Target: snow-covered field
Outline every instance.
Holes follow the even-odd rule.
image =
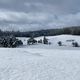
[[[38,45],[27,45],[27,38],[18,38],[21,39],[24,43],[24,45],[18,48],[0,48],[0,80],[80,80],[80,48],[78,48],[72,47],[71,42],[67,42],[67,40],[73,40],[73,39],[79,43],[80,45],[80,37],[78,36],[65,35],[62,35],[58,36],[47,37],[52,44],[50,45],[36,44]],[[61,46],[61,47],[57,45],[58,40],[59,41],[62,41],[64,46]],[[43,38],[41,37],[35,39],[38,39],[36,40]]]

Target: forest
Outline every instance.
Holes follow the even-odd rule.
[[[76,35],[80,35],[80,27],[78,26],[76,27],[69,27],[56,29],[48,29],[44,30],[32,31],[20,32],[22,31],[4,31],[0,30],[0,36],[5,36],[14,35],[16,37],[28,37],[35,36],[33,37],[46,36],[52,36],[64,34]]]

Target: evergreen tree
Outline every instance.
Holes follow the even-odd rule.
[[[48,40],[44,35],[43,42],[44,44],[48,44]]]
[[[20,40],[16,39],[16,37],[12,36],[5,36],[7,37],[4,36],[2,37],[0,37],[0,47],[16,47],[23,44],[24,43]]]

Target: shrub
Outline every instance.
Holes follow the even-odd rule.
[[[58,43],[59,46],[62,46],[62,42],[60,40]]]
[[[79,47],[79,44],[76,42],[74,42],[72,43],[73,47]]]
[[[37,43],[42,43],[42,39],[41,39],[37,41],[39,42]]]
[[[12,47],[16,47],[22,45],[23,44],[22,41],[17,39],[14,43],[13,41]]]
[[[31,38],[27,40],[27,44],[30,45],[36,44],[37,43],[37,39],[36,41],[32,36]]]
[[[50,45],[51,45],[51,42],[47,43]]]

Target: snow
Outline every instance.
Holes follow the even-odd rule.
[[[24,43],[25,44],[21,47],[17,48],[0,48],[0,80],[80,80],[80,48],[77,48],[73,47],[70,45],[68,45],[72,43],[70,42],[66,42],[66,40],[76,39],[74,40],[79,42],[77,43],[80,43],[80,38],[79,36],[65,35],[61,35],[59,36],[51,36],[47,37],[52,44],[50,45],[36,44],[38,45],[27,45],[26,40],[27,42],[27,38],[18,38],[21,39]],[[57,44],[57,43],[59,40],[63,42],[65,46],[59,47]],[[42,38],[44,37],[39,37],[35,39],[37,39],[37,40]]]

